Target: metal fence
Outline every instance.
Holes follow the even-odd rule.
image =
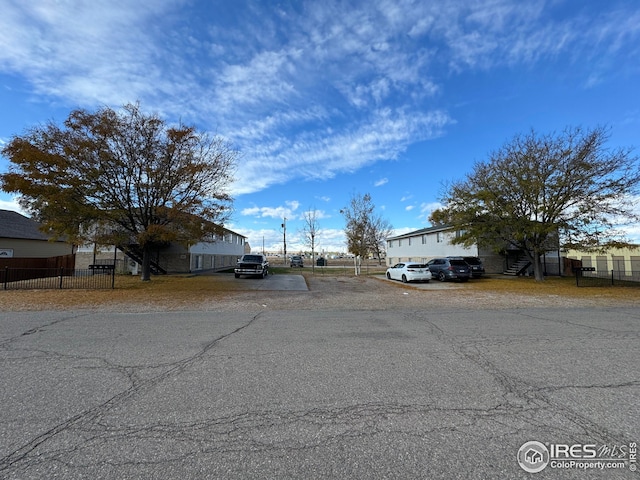
[[[89,269],[55,268],[14,268],[6,267],[0,271],[0,283],[4,290],[33,289],[113,289],[115,284],[115,270],[113,265],[91,265]]]
[[[575,268],[576,285],[580,287],[601,286],[621,286],[640,287],[640,271],[631,272],[621,270],[599,271],[592,267]]]

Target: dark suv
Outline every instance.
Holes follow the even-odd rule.
[[[462,258],[471,268],[472,278],[481,278],[485,272],[485,270],[482,261],[478,257],[470,256],[463,256]],[[450,257],[453,258],[459,258],[457,257]]]
[[[464,282],[468,281],[471,276],[471,268],[462,257],[448,257],[446,258],[435,258],[427,262],[427,265],[434,277],[441,281],[452,280],[458,280]]]

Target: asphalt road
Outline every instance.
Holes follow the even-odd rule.
[[[538,474],[527,473],[516,463],[517,450],[528,440],[549,444],[598,444],[628,452],[628,444],[640,441],[640,335],[638,329],[640,312],[632,309],[570,309],[464,310],[425,310],[357,311],[352,310],[122,313],[62,312],[0,313],[0,479],[258,479],[570,478],[639,478],[627,468],[607,471],[547,468]]]

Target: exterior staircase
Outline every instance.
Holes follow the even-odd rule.
[[[522,275],[531,264],[531,261],[525,256],[520,256],[518,260],[505,271],[503,273],[504,275],[517,276]]]
[[[124,252],[127,256],[140,265],[142,265],[143,252],[139,245],[133,244],[126,245],[118,245],[118,248]],[[150,268],[151,274],[156,275],[162,275],[167,274],[167,271],[158,264],[157,261],[152,258],[150,261]]]

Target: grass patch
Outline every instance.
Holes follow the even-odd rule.
[[[232,273],[219,275],[176,275],[154,276],[150,282],[142,282],[138,276],[116,276],[115,289],[93,290],[16,290],[0,291],[0,309],[7,311],[22,310],[90,308],[98,309],[102,306],[126,304],[148,305],[156,308],[171,305],[171,308],[186,308],[205,301],[215,302],[216,298],[224,298],[231,292],[242,292],[246,291],[242,282],[234,281]],[[516,277],[491,276],[482,279],[472,280],[463,284],[462,288],[450,291],[450,296],[470,294],[474,292],[489,292],[501,295],[550,296],[571,299],[583,299],[627,302],[640,300],[640,288],[623,286],[577,287],[573,277],[549,277],[543,282],[537,282],[531,277]],[[302,274],[307,278],[327,276],[353,276],[353,270],[345,272],[340,269],[315,269],[315,276],[309,268],[274,267],[272,271],[274,275],[285,274]],[[370,269],[369,274],[383,274],[384,270],[375,272]],[[360,277],[364,280],[366,273]]]
[[[617,286],[577,287],[575,277],[548,277],[542,282],[538,282],[532,277],[517,277],[493,276],[480,279],[471,280],[465,284],[465,289],[472,291],[482,291],[496,293],[527,295],[548,295],[572,298],[592,298],[597,297],[601,298],[627,300],[634,298],[640,300],[640,290],[635,286]]]
[[[0,309],[39,310],[45,308],[97,308],[101,305],[129,303],[136,304],[156,304],[161,305],[169,300],[183,306],[223,296],[229,292],[243,291],[242,286],[220,275],[172,275],[154,276],[150,282],[142,282],[138,276],[123,276],[118,275],[115,279],[115,289],[87,290],[16,290],[0,291]]]

